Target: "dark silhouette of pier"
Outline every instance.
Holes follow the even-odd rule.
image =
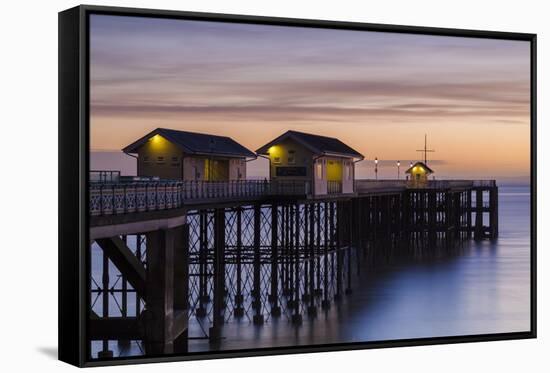
[[[307,318],[316,317],[353,291],[352,279],[370,266],[399,259],[445,255],[466,240],[496,239],[498,235],[498,188],[494,180],[434,180],[419,188],[403,180],[356,180],[353,194],[334,193],[323,196],[311,196],[308,182],[241,181],[235,182],[195,182],[139,181],[127,182],[100,180],[90,185],[90,240],[99,246],[103,254],[103,262],[94,264],[89,259],[89,314],[88,341],[104,341],[99,358],[113,357],[107,341],[116,340],[123,344],[131,340],[142,340],[145,354],[186,353],[189,321],[196,319],[213,348],[224,338],[222,325],[233,318],[246,320],[260,326],[272,318],[284,318],[297,327]],[[100,280],[93,278],[92,273],[101,273]],[[110,262],[117,268],[114,274]]]

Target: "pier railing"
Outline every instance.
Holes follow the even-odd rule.
[[[120,171],[111,171],[101,170],[95,171],[97,170],[91,170],[89,173],[89,180],[93,183],[98,182],[107,183],[105,182],[114,183],[119,182],[120,178]]]
[[[408,189],[406,188],[421,189],[440,189],[461,188],[484,187],[496,187],[496,180],[431,180],[423,183],[412,180],[382,180],[360,179],[355,181],[355,192],[360,194],[383,190]]]
[[[89,200],[90,214],[94,216],[119,214],[169,209],[182,207],[186,204],[213,202],[274,196],[308,196],[312,193],[309,181],[297,180],[254,180],[222,181],[218,182],[150,180],[126,179],[115,174],[103,173],[90,183],[89,192]],[[420,186],[405,180],[355,180],[355,193],[362,194],[398,191],[413,188],[447,189],[452,188],[492,187],[496,186],[495,180],[431,180],[426,184]],[[340,182],[328,182],[328,194],[333,195],[341,193],[343,189]]]
[[[380,190],[406,189],[406,180],[376,180],[364,179],[360,179],[355,181],[355,192],[360,194],[363,193],[367,193]]]
[[[340,181],[327,181],[327,193],[330,194],[337,194],[342,193],[342,182]]]
[[[153,182],[149,181],[111,182],[92,182],[89,189],[90,213],[93,216],[119,214],[169,209],[182,207],[187,203],[200,202],[219,201],[267,196],[305,196],[311,193],[309,182],[297,180],[279,181],[253,180],[209,182],[201,181],[163,181]]]

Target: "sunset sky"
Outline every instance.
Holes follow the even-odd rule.
[[[92,169],[109,165],[108,157],[156,127],[162,127],[230,136],[250,149],[255,150],[288,129],[337,137],[366,156],[367,160],[358,165],[357,177],[374,177],[372,158],[382,159],[380,177],[395,177],[395,160],[401,160],[403,166],[422,157],[416,150],[423,147],[424,133],[428,134],[429,146],[437,151],[430,156],[437,178],[526,178],[529,174],[529,110],[530,66],[528,42],[354,31],[206,22],[147,18],[93,15],[90,22],[91,124]],[[265,165],[261,162],[250,162],[249,175],[261,176]]]

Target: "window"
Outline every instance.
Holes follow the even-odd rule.
[[[279,164],[281,163],[281,159],[280,156],[274,156],[273,159],[273,163],[275,164]]]
[[[346,179],[349,180],[351,179],[351,168],[349,162],[346,162],[345,168],[346,170]]]
[[[165,160],[164,156],[158,156],[157,159],[157,164],[165,164]]]
[[[316,164],[316,178],[318,179],[322,179],[322,163],[318,161]]]
[[[295,164],[296,162],[295,155],[295,151],[293,150],[289,150],[288,152],[287,163],[290,164]]]
[[[150,164],[150,160],[149,156],[144,156],[143,158],[143,162],[148,164],[149,162]]]

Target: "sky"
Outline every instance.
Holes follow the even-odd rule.
[[[131,174],[134,161],[119,150],[157,127],[162,127],[229,136],[253,151],[289,129],[339,138],[365,156],[366,160],[357,165],[357,178],[374,178],[374,157],[380,158],[379,177],[395,178],[397,174],[396,160],[401,160],[401,175],[411,161],[421,160],[424,134],[428,134],[428,146],[436,151],[427,158],[437,178],[495,178],[503,180],[526,180],[529,174],[530,102],[530,47],[529,42],[485,39],[242,24],[100,15],[92,15],[90,22],[91,135],[92,168],[123,168]],[[249,162],[248,175],[255,177],[267,176],[267,166],[263,160]]]

